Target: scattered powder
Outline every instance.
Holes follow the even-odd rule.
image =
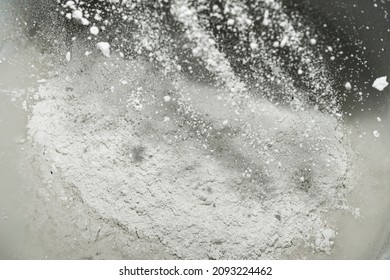
[[[330,209],[350,210],[344,198],[350,189],[343,184],[348,173],[349,149],[336,117],[340,117],[337,99],[322,61],[313,49],[318,37],[301,24],[300,17],[287,15],[280,1],[272,0],[254,2],[251,12],[243,3],[228,0],[222,10],[216,5],[212,11],[222,20],[210,28],[205,22],[203,6],[194,1],[176,0],[169,3],[169,16],[182,26],[182,36],[171,36],[170,26],[141,4],[129,1],[101,1],[106,12],[69,0],[63,7],[65,16],[70,14],[82,25],[96,24],[104,34],[107,26],[126,26],[126,21],[131,19],[136,31],[118,29],[111,42],[120,55],[108,59],[87,57],[89,52],[70,62],[71,66],[42,86],[36,95],[29,124],[29,136],[35,146],[37,162],[51,172],[41,173],[47,183],[56,178],[57,185],[76,193],[84,209],[92,209],[105,221],[109,221],[113,228],[122,228],[126,233],[122,246],[131,247],[135,239],[158,243],[172,256],[189,259],[221,259],[294,258],[307,257],[312,250],[330,254],[336,233],[334,228],[323,218]],[[256,87],[237,74],[232,58],[216,43],[232,30],[239,40],[236,51],[245,54],[242,63],[250,66]],[[187,68],[194,78],[192,68],[178,58],[177,51],[185,51],[190,58],[199,61],[203,71],[217,81],[213,86],[187,80],[179,73]],[[300,75],[291,75],[275,52],[282,47],[294,62],[292,69]],[[106,57],[110,56],[110,43],[100,42],[95,45]],[[255,18],[252,12],[262,16],[263,27],[260,35],[254,27]],[[147,63],[129,59],[128,50],[136,53],[156,67],[149,67]],[[306,92],[293,86],[297,78],[311,90]],[[337,46],[327,46],[327,50],[337,53]],[[222,36],[209,31],[222,28]],[[265,96],[254,98],[252,90]],[[352,90],[349,81],[344,88]],[[120,80],[124,86],[114,87]],[[89,33],[96,33],[93,25]],[[278,96],[277,91],[286,93]]]
[[[214,259],[297,258],[305,251],[316,250],[329,253],[336,233],[323,220],[322,214],[333,208],[345,208],[345,188],[340,188],[348,170],[347,148],[342,143],[342,134],[334,119],[317,111],[293,112],[276,107],[267,101],[248,98],[246,107],[255,109],[251,115],[245,116],[242,123],[235,121],[234,106],[218,101],[215,88],[198,85],[180,78],[175,82],[187,96],[175,91],[171,81],[158,74],[154,74],[146,65],[138,61],[124,61],[118,56],[106,63],[101,59],[85,60],[84,71],[66,71],[40,87],[28,126],[30,138],[35,146],[37,159],[42,166],[47,166],[54,172],[42,174],[48,182],[54,176],[78,193],[85,206],[93,209],[105,220],[127,230],[129,238],[136,235],[138,240],[149,240],[161,244],[169,254],[186,259]],[[259,140],[264,139],[264,143],[250,141],[242,132],[245,125],[249,125],[259,132]],[[128,85],[109,92],[105,90],[109,81],[117,81],[118,77],[126,77]],[[198,114],[193,120],[180,108],[189,97]],[[143,105],[142,111],[132,103],[137,93]],[[162,102],[168,90],[176,97],[169,102]],[[207,122],[212,129],[202,132],[202,122]],[[261,145],[262,154],[252,153],[256,145]],[[220,123],[230,123],[229,127],[217,128]],[[229,90],[218,95],[229,96]],[[123,242],[131,246],[131,239]],[[130,99],[128,103],[122,101],[126,98]]]

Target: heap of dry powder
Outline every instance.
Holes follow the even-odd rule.
[[[312,109],[294,111],[254,96],[247,99],[239,119],[234,115],[235,105],[227,102],[228,90],[189,81],[180,75],[174,82],[166,78],[147,63],[140,60],[124,60],[113,53],[110,58],[98,54],[72,60],[57,75],[41,86],[30,103],[31,115],[28,125],[30,139],[36,152],[35,159],[47,172],[41,173],[49,189],[54,182],[61,182],[63,191],[57,199],[70,204],[75,190],[85,208],[92,208],[103,221],[113,221],[110,225],[127,230],[128,238],[122,245],[131,249],[134,238],[160,244],[169,255],[185,259],[217,259],[300,258],[313,250],[330,253],[336,230],[325,222],[324,215],[331,209],[347,209],[345,198],[347,191],[343,183],[348,172],[348,149],[343,140],[343,134],[335,118]],[[256,132],[255,138],[248,137],[247,130]],[[88,215],[88,211],[80,211],[80,216]]]

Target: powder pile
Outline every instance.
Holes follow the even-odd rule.
[[[329,253],[337,232],[325,221],[324,216],[330,209],[347,209],[345,198],[347,191],[344,182],[348,169],[348,149],[343,140],[343,134],[335,119],[316,110],[292,111],[256,97],[247,98],[241,110],[247,109],[252,113],[241,115],[238,120],[234,113],[237,105],[224,102],[231,94],[228,89],[218,88],[192,81],[181,75],[174,81],[157,72],[151,65],[140,60],[125,60],[113,53],[110,58],[98,55],[71,60],[57,77],[52,77],[35,95],[29,125],[29,138],[33,141],[37,161],[49,171],[42,174],[50,189],[50,182],[63,182],[62,203],[71,205],[72,196],[76,191],[85,209],[93,209],[103,221],[112,221],[111,226],[125,229],[129,237],[123,244],[131,249],[132,238],[158,243],[172,256],[188,259],[217,259],[300,258],[313,250]],[[248,128],[256,133],[256,139],[246,137]]]

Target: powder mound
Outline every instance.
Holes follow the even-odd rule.
[[[32,105],[32,114],[28,125],[30,138],[34,144],[42,163],[50,167],[54,174],[43,174],[44,177],[56,176],[76,190],[85,204],[93,209],[105,220],[115,221],[114,226],[120,227],[142,239],[159,242],[170,255],[185,259],[248,259],[299,258],[313,249],[329,253],[336,233],[323,219],[322,214],[333,208],[345,208],[345,195],[347,191],[343,184],[348,168],[348,154],[343,141],[343,135],[335,119],[314,110],[296,111],[276,106],[261,98],[253,96],[244,105],[251,109],[236,119],[233,105],[225,101],[226,91],[188,81],[183,76],[172,82],[141,61],[125,61],[112,55],[110,59],[100,56],[71,61],[64,71],[41,86],[35,97],[36,103]],[[131,248],[130,239],[123,244]]]

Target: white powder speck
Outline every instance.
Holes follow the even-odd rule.
[[[72,53],[68,52],[66,54],[66,59],[69,63],[71,59],[71,54]]]
[[[171,99],[171,97],[169,96],[164,96],[164,100],[165,102],[169,102]]]
[[[329,229],[324,229],[322,233],[323,237],[328,240],[331,240],[335,238],[336,234],[336,232],[332,229],[327,228]]]
[[[280,47],[282,47],[283,49],[284,45],[285,47],[288,42],[288,36],[284,36],[281,42],[280,43]]]
[[[199,56],[201,52],[200,48],[195,48],[193,49],[192,50],[192,54],[195,56]]]
[[[72,17],[77,20],[81,20],[83,18],[83,14],[81,10],[75,10],[74,12],[73,10]]]
[[[269,12],[270,11],[266,10],[265,9],[264,16],[262,24],[266,26],[270,24],[269,16]]]
[[[345,85],[345,89],[349,91],[350,90],[352,89],[352,86],[350,82],[347,82]]]
[[[388,86],[387,77],[388,76],[382,76],[384,77],[377,78],[372,85],[372,87],[377,89],[377,90],[381,91]]]
[[[310,43],[311,45],[315,45],[317,43],[316,39],[312,38],[311,40],[310,38]]]
[[[253,50],[257,50],[258,48],[258,44],[254,42],[250,43],[250,48]]]
[[[234,25],[234,21],[235,23],[234,19],[229,19],[227,22],[227,24],[231,26]]]
[[[97,21],[101,21],[102,19],[102,17],[98,14],[97,13],[94,17],[95,20]]]
[[[88,19],[87,21],[87,19],[83,17],[83,12],[80,10],[75,10],[74,12],[73,10],[72,17],[83,25],[89,25],[90,23]]]
[[[374,130],[373,133],[374,137],[378,138],[379,136],[380,138],[380,132],[379,134],[378,130]]]
[[[92,26],[90,29],[90,33],[94,35],[98,35],[99,31],[99,28],[95,26]]]
[[[96,47],[102,52],[104,56],[109,57],[110,57],[110,44],[106,42],[100,42],[96,44]]]
[[[65,5],[66,7],[70,7],[75,5],[75,2],[73,1],[67,1]]]
[[[380,122],[381,122],[381,118],[379,117],[377,117],[377,121]]]
[[[89,20],[87,20],[87,19],[83,17],[84,18],[80,18],[82,19],[80,20],[82,25],[85,25],[86,26],[90,24]]]

